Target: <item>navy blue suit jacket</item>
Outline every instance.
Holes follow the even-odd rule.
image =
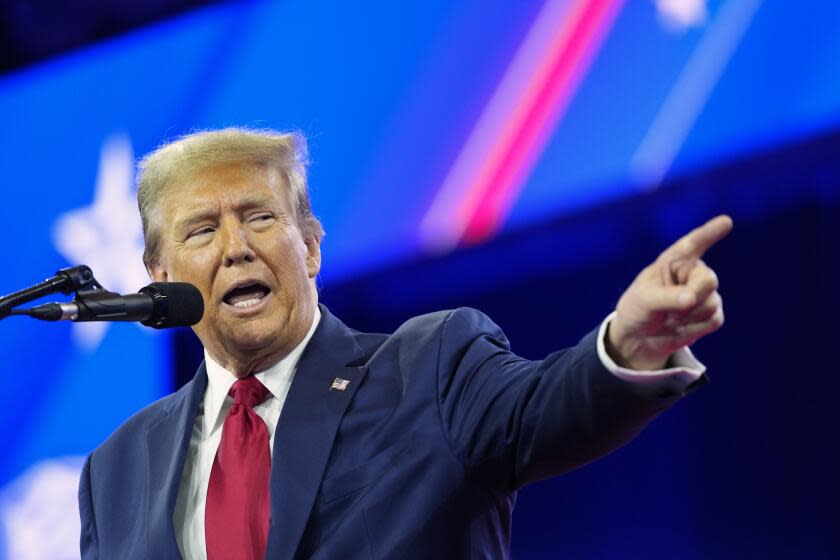
[[[629,441],[654,417],[680,397],[680,388],[657,386],[656,391],[623,382],[604,369],[596,353],[595,330],[574,347],[551,354],[543,361],[529,361],[512,354],[503,332],[482,313],[469,309],[435,313],[410,319],[391,335],[361,333],[348,328],[321,306],[322,319],[302,356],[276,428],[271,477],[271,511],[267,558],[357,559],[386,558],[505,558],[508,554],[511,515],[517,489],[528,483],[571,470]],[[173,524],[173,511],[198,406],[203,398],[208,379],[203,364],[189,384],[131,417],[88,458],[80,481],[81,545],[83,559],[180,559]],[[345,391],[330,389],[336,377],[350,381]]]

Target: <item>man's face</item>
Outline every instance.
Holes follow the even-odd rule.
[[[297,225],[284,176],[275,169],[247,163],[228,163],[205,168],[166,190],[159,206],[161,244],[158,262],[149,267],[154,281],[177,281],[193,283],[200,291],[205,301],[204,317],[193,329],[214,359],[239,376],[271,366],[302,340],[311,325],[317,298],[314,280],[320,268],[320,250],[317,240],[305,242]]]

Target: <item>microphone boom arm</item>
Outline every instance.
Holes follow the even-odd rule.
[[[58,271],[55,276],[36,284],[0,298],[0,319],[9,316],[14,308],[49,294],[60,292],[68,295],[72,292],[80,292],[87,293],[104,291],[88,266],[82,265],[73,267],[65,268]]]

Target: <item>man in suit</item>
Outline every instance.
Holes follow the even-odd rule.
[[[304,144],[297,135],[231,129],[189,135],[152,153],[142,162],[138,196],[146,241],[145,264],[155,281],[188,281],[199,287],[205,302],[205,315],[194,329],[205,348],[205,361],[190,384],[134,415],[87,459],[79,488],[82,558],[506,558],[515,492],[521,486],[580,466],[629,441],[656,415],[705,380],[702,367],[685,347],[720,327],[723,319],[716,275],[701,260],[702,253],[731,230],[731,219],[722,216],[691,232],[644,269],[620,299],[616,311],[575,346],[534,362],[514,356],[502,331],[478,310],[462,309],[412,318],[389,336],[352,331],[318,303],[316,284],[323,230],[311,211],[306,185]]]

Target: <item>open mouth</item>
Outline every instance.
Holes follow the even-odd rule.
[[[266,286],[258,282],[250,283],[249,284],[235,287],[226,293],[223,299],[225,303],[239,309],[246,309],[256,306],[270,293],[270,289]]]

